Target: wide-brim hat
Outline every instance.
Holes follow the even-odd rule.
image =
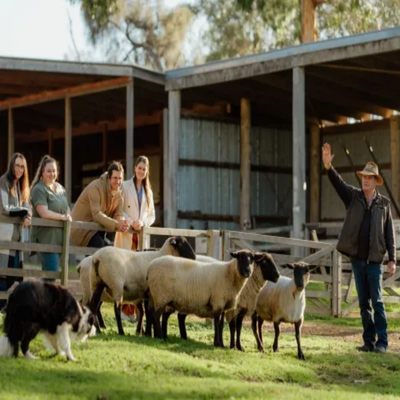
[[[358,171],[356,172],[359,177],[366,176],[364,175],[371,176],[375,176],[377,185],[379,186],[383,185],[383,179],[379,174],[379,170],[378,166],[375,162],[369,161],[367,163],[362,171]]]

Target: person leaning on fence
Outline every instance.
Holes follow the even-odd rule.
[[[114,245],[121,248],[137,250],[138,246],[138,234],[144,226],[151,226],[155,220],[155,211],[153,198],[153,194],[150,182],[150,167],[148,158],[145,156],[139,156],[136,160],[134,170],[134,174],[132,178],[123,182],[122,186],[123,198],[123,209],[124,215],[133,231],[117,232]]]
[[[396,256],[394,228],[391,214],[390,201],[379,193],[376,188],[382,184],[383,180],[379,173],[378,166],[373,162],[368,162],[362,171],[357,171],[357,175],[361,178],[361,190],[346,183],[332,165],[333,155],[329,144],[325,143],[322,148],[322,159],[324,167],[328,172],[328,176],[336,191],[345,205],[346,209],[346,215],[337,246],[337,250],[350,257],[355,280],[363,328],[363,338],[364,344],[356,349],[363,351],[374,351],[380,353],[386,352],[388,346],[387,327],[387,320],[382,297],[382,264],[385,253],[388,252],[387,272],[392,276],[396,270]]]
[[[109,165],[107,172],[103,173],[99,178],[91,182],[82,192],[78,198],[72,210],[72,217],[75,221],[96,222],[104,227],[106,231],[119,232],[125,232],[128,228],[128,223],[124,218],[122,209],[123,203],[121,188],[124,171],[122,164],[118,162],[114,161]],[[95,231],[76,228],[71,228],[71,241],[74,245],[100,248],[107,245],[104,231]]]
[[[0,223],[0,240],[5,241],[20,241],[22,234],[21,229],[29,226],[31,222],[31,211],[29,203],[30,188],[29,187],[29,177],[26,159],[21,153],[14,153],[11,158],[6,173],[0,177],[0,212],[2,215],[21,218],[22,226],[18,223],[16,224]],[[0,250],[0,268],[22,268],[22,252],[15,250]],[[21,281],[23,278],[7,277],[0,277],[0,290],[5,291],[9,289],[15,281]],[[6,301],[0,300],[0,309],[4,307]]]
[[[71,221],[71,217],[66,192],[63,186],[57,182],[58,174],[58,166],[56,160],[48,155],[45,155],[40,162],[31,186],[31,200],[33,211],[33,216],[51,220],[62,221]],[[63,239],[63,227],[32,226],[31,241],[35,243],[57,245],[62,245]],[[60,253],[39,252],[43,271],[58,271],[60,263]]]

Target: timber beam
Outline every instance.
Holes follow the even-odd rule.
[[[65,88],[51,91],[45,91],[40,93],[32,94],[20,97],[11,98],[6,100],[0,101],[0,110],[21,107],[52,101],[63,99],[66,97],[74,97],[91,94],[104,91],[112,90],[125,87],[132,82],[132,77],[122,77],[120,78],[112,79]]]

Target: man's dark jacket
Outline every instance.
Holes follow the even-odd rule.
[[[354,187],[345,183],[341,177],[332,166],[328,171],[328,176],[336,191],[346,206],[347,211],[346,216],[337,246],[338,251],[350,257],[357,257],[359,247],[359,235],[362,222],[368,207],[362,190]],[[369,238],[369,251],[367,262],[381,264],[387,249],[389,261],[396,261],[396,252],[394,236],[394,228],[392,219],[389,199],[377,193],[376,197],[371,205],[371,216]]]

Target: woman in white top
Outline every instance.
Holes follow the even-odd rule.
[[[131,179],[124,181],[122,187],[124,203],[123,208],[125,217],[132,228],[134,232],[117,232],[114,246],[122,248],[136,250],[138,245],[138,234],[143,227],[152,225],[155,220],[155,211],[152,191],[149,176],[149,161],[147,157],[142,155],[136,159],[134,170],[134,175]]]

